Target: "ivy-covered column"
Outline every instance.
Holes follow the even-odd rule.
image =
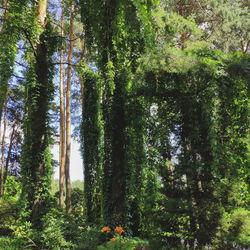
[[[41,31],[38,38],[38,42],[36,43],[30,56],[29,66],[25,88],[25,106],[24,129],[24,142],[22,152],[21,170],[23,190],[22,191],[24,201],[29,212],[28,219],[32,221],[34,225],[39,226],[41,219],[45,212],[46,207],[49,205],[48,198],[52,172],[51,157],[49,148],[50,142],[49,116],[48,114],[49,104],[52,98],[53,90],[52,79],[53,75],[52,56],[56,45],[54,41],[52,41],[52,28],[46,16],[47,1],[40,1],[36,7],[38,19],[34,20],[37,28]]]
[[[126,232],[131,234],[132,228],[131,220],[128,221],[132,208],[137,203],[136,199],[132,199],[134,204],[126,204],[128,196],[132,197],[141,185],[140,182],[134,182],[134,168],[136,168],[136,160],[130,161],[127,156],[126,149],[133,150],[137,141],[132,126],[128,129],[127,106],[128,91],[133,84],[131,79],[136,70],[137,64],[136,60],[145,47],[145,40],[153,39],[151,28],[150,17],[151,9],[157,1],[140,2],[131,0],[125,2],[120,0],[103,1],[91,0],[93,1],[80,0],[82,21],[84,25],[87,45],[91,51],[95,43],[97,52],[98,71],[100,69],[104,84],[103,97],[102,102],[104,126],[104,146],[103,169],[103,214],[104,222],[111,227],[122,226],[126,228]],[[137,149],[140,151],[142,147],[141,142],[143,140],[141,131],[139,132],[140,144]],[[138,167],[138,176],[140,176],[141,166],[141,161]],[[129,111],[130,112],[136,112],[135,106]],[[135,188],[131,188],[133,184]]]
[[[92,71],[86,68],[83,74],[84,84],[83,95],[83,99],[81,133],[81,150],[83,158],[84,172],[84,190],[86,209],[87,222],[92,223],[99,223],[101,216],[101,188],[102,166],[101,158],[102,154],[102,147],[101,143],[102,133],[102,125],[100,107],[101,90],[100,77]]]
[[[125,169],[126,189],[126,203],[125,201],[126,208],[124,216],[124,220],[126,225],[131,225],[127,228],[133,236],[138,236],[140,231],[142,227],[142,215],[141,215],[143,203],[143,198],[142,194],[144,174],[147,165],[146,158],[145,146],[146,146],[145,140],[146,134],[146,123],[145,119],[146,111],[146,106],[144,98],[140,97],[141,98],[127,98],[126,107],[126,131],[125,129],[126,137],[126,146],[125,159],[126,165]]]

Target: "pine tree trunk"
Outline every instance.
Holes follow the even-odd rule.
[[[71,116],[70,112],[71,94],[71,78],[72,66],[71,66],[73,50],[73,33],[74,13],[74,1],[73,1],[71,6],[70,13],[71,13],[70,20],[70,28],[69,43],[68,62],[67,83],[66,104],[66,164],[65,169],[66,189],[66,211],[69,215],[70,214],[72,209],[71,200],[71,191],[70,170],[70,163],[71,143]]]
[[[2,1],[2,5],[4,9],[3,22],[2,27],[0,33],[1,34],[3,32],[7,18],[8,14],[8,1],[4,2],[5,1]]]
[[[11,134],[9,148],[6,160],[4,177],[3,181],[4,185],[7,177],[8,171],[8,170],[10,159],[11,154],[13,146],[16,133],[16,122],[15,122],[12,128],[12,132]]]
[[[26,204],[28,210],[31,212],[28,216],[27,220],[31,221],[33,227],[40,227],[42,218],[46,214],[48,205],[49,191],[52,174],[51,158],[49,149],[50,141],[49,117],[48,113],[50,102],[52,98],[53,89],[50,71],[51,73],[53,71],[53,67],[51,63],[52,47],[50,46],[51,36],[51,31],[46,17],[47,5],[47,0],[41,0],[34,5],[36,9],[39,31],[39,36],[33,47],[31,40],[29,42],[34,52],[28,70],[25,93],[25,112],[23,129],[24,127],[24,141],[22,149],[21,169],[22,191],[22,197]],[[30,38],[26,35],[28,40]]]
[[[48,91],[46,86],[48,83],[48,73],[47,54],[47,50],[46,45],[42,42],[38,42],[36,45],[36,57],[35,70],[38,82],[37,86],[37,90],[39,94],[38,99],[36,105],[39,105],[37,111],[30,109],[31,116],[34,117],[33,123],[31,128],[33,131],[36,127],[40,128],[40,132],[36,136],[40,139],[33,146],[34,155],[41,155],[45,152],[46,148],[47,140],[46,122],[48,98],[47,99]],[[38,165],[33,167],[36,167],[34,179],[35,181],[35,191],[39,194],[33,197],[32,212],[33,219],[36,219],[42,207],[43,200],[41,191],[37,190],[41,189],[40,184],[41,180],[44,176],[45,160],[43,155],[39,160]],[[38,17],[39,26],[44,30],[46,26],[47,0],[40,0],[38,3],[38,12],[37,19]]]
[[[4,168],[5,170],[4,162],[5,146],[5,138],[7,123],[7,103],[8,95],[8,91],[7,89],[5,101],[4,116],[4,127],[2,139],[2,151],[1,166],[1,170],[0,187],[0,199],[3,195],[4,189]]]
[[[84,38],[82,38],[81,43],[81,52],[80,61],[84,62],[85,52],[85,42]],[[81,90],[81,102],[83,108],[83,97],[84,85],[84,81],[82,75],[79,75]]]
[[[65,97],[64,70],[64,52],[65,51],[61,50],[60,55],[60,157],[59,155],[60,161],[60,168],[59,189],[59,204],[60,208],[64,208],[64,192],[65,172],[65,152],[66,148],[65,141]],[[61,35],[63,38],[64,34],[64,7],[62,7],[61,26]],[[64,5],[64,3],[62,0],[62,5]]]
[[[2,2],[2,6],[5,8],[4,13],[4,18],[2,26],[0,33],[0,37],[1,35],[1,34],[4,30],[5,25],[8,14],[8,10],[7,9],[8,5],[8,1],[4,2],[3,0]],[[3,107],[0,102],[0,153],[1,151],[1,127],[2,115],[2,111]],[[1,85],[1,81],[0,83]],[[0,101],[1,103],[1,99]]]

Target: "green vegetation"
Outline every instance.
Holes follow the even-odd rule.
[[[244,249],[250,246],[249,175],[249,79],[250,75],[249,34],[246,28],[249,22],[249,5],[247,1],[195,0],[125,0],[44,0],[32,1],[3,0],[0,4],[0,119],[2,126],[0,137],[1,168],[0,189],[0,249],[125,249]],[[70,182],[69,169],[70,157],[70,119],[75,129],[71,135],[79,142],[84,168],[84,181]],[[51,148],[59,139],[60,146],[59,155],[60,180],[52,180],[53,170],[58,164],[52,159]],[[67,53],[68,61],[64,59]]]

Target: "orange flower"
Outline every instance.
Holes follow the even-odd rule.
[[[111,229],[108,227],[104,227],[101,229],[101,233],[102,232],[110,233]]]
[[[115,238],[111,238],[110,241],[114,242],[116,239]]]
[[[124,231],[122,227],[116,227],[115,230],[115,234],[117,234],[121,235]]]

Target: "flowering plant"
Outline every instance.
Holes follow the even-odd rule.
[[[117,239],[114,237],[118,237],[121,236],[121,235],[124,231],[125,230],[121,227],[116,227],[114,231],[115,236],[111,238],[110,237],[109,241],[114,241]],[[106,233],[107,234],[111,233],[111,229],[107,226],[106,226],[102,228],[101,231],[102,233]]]
[[[122,227],[116,227],[115,230],[115,234],[117,235],[121,235],[124,231]]]
[[[104,227],[101,229],[101,233],[102,232],[110,233],[111,231],[112,230],[108,227]]]

